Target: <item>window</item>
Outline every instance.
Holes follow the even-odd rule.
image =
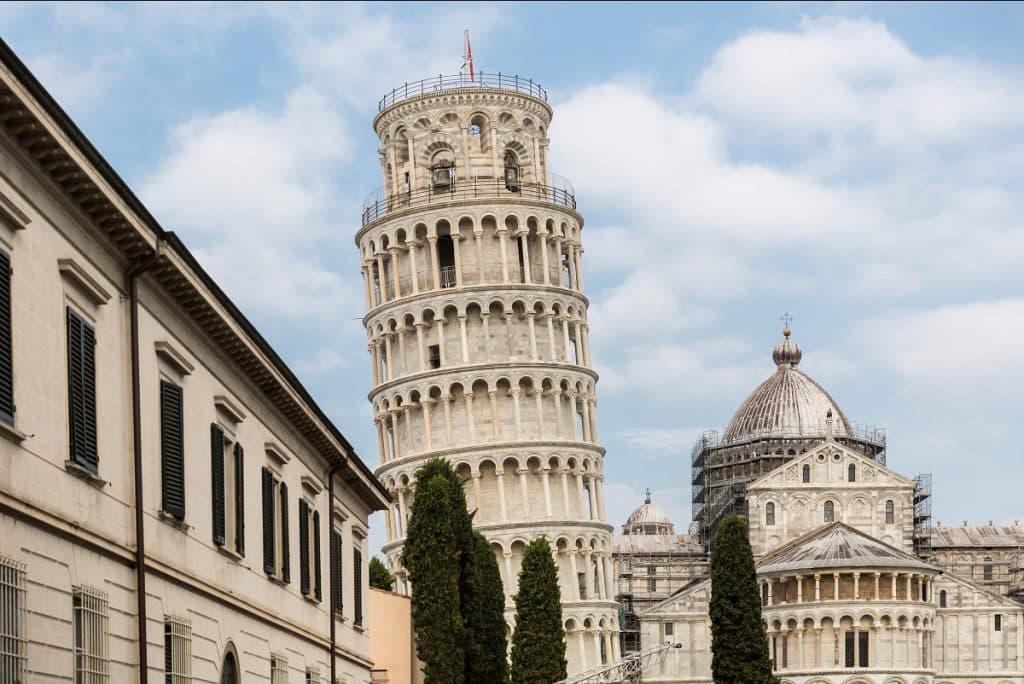
[[[870,665],[869,660],[869,633],[865,631],[860,631],[857,633],[858,639],[858,647],[859,667],[867,667]]]
[[[848,482],[856,482],[856,465],[851,463],[848,467]]]
[[[834,522],[835,518],[835,509],[834,502],[830,501],[826,501],[824,504],[824,522]]]
[[[106,593],[90,587],[79,586],[73,589],[74,670],[75,676],[75,684],[104,684],[109,682],[108,629],[108,598]]]
[[[18,681],[23,679],[26,659],[26,639],[25,568],[22,563],[0,556],[0,681]]]
[[[943,608],[947,607],[947,594],[946,590],[941,590],[939,594],[939,608]]]
[[[471,123],[469,126],[469,136],[481,136],[481,126],[476,123]]]
[[[288,684],[288,665],[286,656],[279,654],[271,654],[271,684]]]
[[[183,520],[185,514],[183,408],[183,393],[181,387],[170,381],[160,380],[161,440],[162,510],[178,520]]]
[[[802,466],[802,483],[810,483],[810,464],[806,464]]]
[[[66,310],[69,408],[69,430],[70,460],[94,474],[98,471],[97,436],[96,431],[95,354],[95,329],[69,306]]]
[[[983,569],[983,581],[993,581],[993,568],[992,559],[990,556],[986,556],[984,560]]]
[[[854,649],[855,643],[855,632],[851,631],[847,631],[844,636],[845,652],[844,663],[845,667],[850,668],[855,667],[855,653]]]
[[[11,312],[11,274],[10,257],[6,252],[0,251],[0,421],[13,425],[15,409],[13,391],[12,321]]]
[[[772,502],[768,502],[765,507],[765,524],[768,526],[775,526],[775,504]]]
[[[320,676],[319,667],[310,667],[306,669],[305,676],[305,684],[320,684],[321,681]]]
[[[360,626],[363,624],[363,612],[362,614],[363,598],[362,594],[363,588],[363,580],[362,575],[363,571],[362,554],[361,549],[355,548],[353,552],[354,603],[354,614],[353,619],[355,625]]]
[[[1002,614],[994,614],[994,630],[998,632],[1002,630]]]
[[[428,345],[429,363],[430,367],[434,369],[441,367],[440,345]]]
[[[287,497],[287,485],[279,480],[270,468],[264,467],[262,471],[262,515],[263,537],[263,557],[265,573],[285,583],[290,583],[290,564]]]
[[[177,616],[165,615],[164,642],[164,652],[165,684],[188,684],[192,681],[191,665],[192,635],[190,622],[186,619]]]
[[[211,464],[213,540],[219,547],[233,549],[240,557],[245,555],[244,536],[244,450],[240,443],[232,441],[220,426],[215,423],[211,425]]]
[[[442,288],[451,288],[456,286],[456,279],[454,255],[454,244],[451,235],[443,235],[438,237],[437,246],[439,266],[440,282]]]
[[[782,668],[788,668],[788,635],[782,635]]]
[[[339,616],[343,615],[343,544],[341,531],[334,529],[331,533],[331,563],[334,580],[332,584],[332,607],[335,614]]]
[[[581,600],[587,600],[588,598],[586,587],[586,573],[582,572],[578,572],[578,579],[579,595]]]
[[[887,500],[885,506],[885,524],[894,524],[894,502],[891,500]]]
[[[320,538],[320,519],[318,511],[304,499],[299,499],[300,567],[300,590],[304,596],[313,597],[318,601],[322,600]]]
[[[845,667],[869,667],[869,635],[868,631],[854,630],[845,631],[844,640],[845,649],[844,661]]]
[[[648,592],[653,593],[657,591],[657,578],[656,580],[657,569],[655,565],[651,565],[647,567],[647,572],[648,578],[647,582],[648,586],[647,585]]]
[[[668,637],[669,636],[673,636],[674,627],[674,623],[668,622],[663,623],[664,629],[664,636]]]

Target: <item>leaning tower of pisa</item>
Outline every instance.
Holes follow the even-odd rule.
[[[549,169],[547,132],[553,113],[544,90],[531,80],[508,75],[436,77],[394,90],[382,99],[373,124],[379,139],[384,186],[366,201],[356,241],[360,250],[368,311],[364,319],[372,368],[372,401],[381,462],[376,471],[395,499],[387,514],[388,542],[384,549],[402,591],[409,590],[400,560],[416,471],[429,457],[446,457],[463,478],[476,528],[490,540],[504,579],[508,628],[514,629],[514,597],[523,550],[530,540],[544,535],[553,546],[559,571],[570,673],[580,672],[618,658],[618,606],[613,599],[611,532],[604,513],[602,448],[598,439],[595,394],[597,375],[590,366],[586,299],[583,289],[581,231],[583,223],[571,186]]]

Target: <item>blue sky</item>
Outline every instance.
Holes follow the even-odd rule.
[[[471,28],[477,69],[525,74],[544,84],[556,109],[551,133],[553,169],[572,180],[585,221],[584,257],[606,464],[609,519],[618,526],[649,486],[680,528],[689,522],[689,447],[700,429],[724,426],[750,390],[774,370],[770,357],[784,311],[794,314],[794,337],[804,348],[803,368],[829,390],[852,420],[887,427],[889,465],[906,474],[934,473],[936,517],[947,524],[1024,519],[1024,455],[1018,433],[1024,409],[1024,49],[1024,4],[775,4],[753,5],[583,4],[403,5],[3,5],[0,32],[168,229],[176,230],[296,371],[371,465],[377,465],[367,394],[370,380],[355,236],[362,199],[382,183],[371,122],[380,95],[401,83],[460,68],[462,28]]]

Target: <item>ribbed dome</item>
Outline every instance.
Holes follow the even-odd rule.
[[[674,534],[674,527],[667,515],[658,507],[651,503],[651,494],[648,488],[645,498],[645,503],[632,512],[623,526],[623,534]]]
[[[827,435],[827,418],[833,417],[832,433],[837,436],[850,436],[852,431],[846,416],[828,393],[815,381],[796,367],[802,359],[802,352],[798,344],[790,338],[789,327],[784,330],[784,338],[775,346],[772,356],[777,366],[777,371],[757,387],[735,413],[723,436],[723,444],[765,437],[814,437]]]

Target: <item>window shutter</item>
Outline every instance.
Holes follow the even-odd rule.
[[[332,591],[332,609],[337,615],[343,612],[342,556],[342,535],[338,532],[332,529],[330,550],[331,558],[330,562],[333,580],[331,589]]]
[[[226,533],[225,524],[225,490],[224,457],[225,438],[223,430],[216,424],[211,424],[211,476],[212,498],[212,523],[214,543],[219,546],[224,546]]]
[[[321,564],[320,539],[320,517],[318,511],[313,511],[313,539],[314,561],[313,565],[314,575],[314,594],[317,601],[322,601],[322,586],[321,577],[322,573]]]
[[[183,520],[185,512],[183,432],[183,389],[170,381],[160,381],[161,422],[162,510],[179,520]]]
[[[93,328],[68,306],[67,311],[67,329],[69,392],[69,435],[71,460],[93,472],[97,472],[98,462],[96,439],[95,360],[95,336]]]
[[[276,570],[275,556],[274,503],[274,480],[272,472],[269,468],[263,467],[262,472],[262,524],[264,572],[273,576]]]
[[[244,494],[245,490],[244,481],[244,450],[240,443],[235,443],[234,448],[235,515],[235,541],[236,551],[240,556],[245,556]]]
[[[287,484],[282,482],[280,486],[281,530],[281,543],[282,547],[281,560],[281,577],[284,583],[290,583],[290,557],[289,534],[288,516],[287,493]]]
[[[0,251],[0,420],[12,425],[14,421],[13,371],[11,306],[11,278],[10,257],[6,252]]]
[[[299,498],[299,523],[300,545],[300,590],[303,595],[308,595],[310,591],[309,562],[309,527],[308,522],[309,514],[308,505],[304,499]]]
[[[354,599],[354,622],[357,626],[362,624],[362,554],[360,549],[356,548],[353,553]]]

